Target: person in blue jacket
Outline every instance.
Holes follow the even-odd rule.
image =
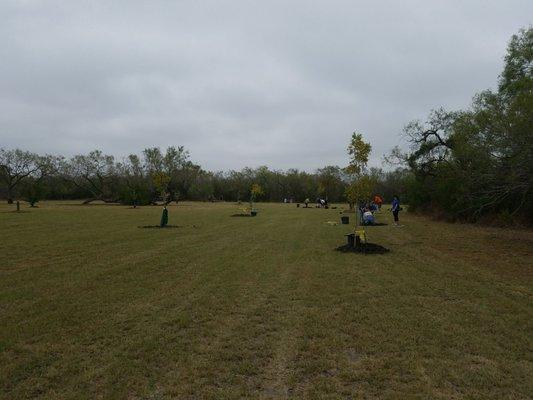
[[[395,226],[399,226],[399,220],[400,202],[399,198],[396,194],[395,196],[394,194],[392,204],[392,208],[391,210],[393,214],[394,218],[394,224]]]

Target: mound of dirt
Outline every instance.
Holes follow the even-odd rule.
[[[390,250],[380,245],[372,243],[368,243],[358,246],[350,246],[346,244],[335,249],[344,253],[351,253],[374,254],[384,254],[390,251]]]

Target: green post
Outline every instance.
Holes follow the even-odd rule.
[[[161,218],[160,227],[164,227],[167,225],[168,221],[168,211],[166,207],[166,205],[163,210]]]

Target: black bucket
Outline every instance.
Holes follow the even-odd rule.
[[[341,216],[341,220],[342,224],[349,224],[349,216]]]
[[[347,237],[347,242],[348,246],[352,248],[355,247],[355,234],[354,233],[346,235]]]

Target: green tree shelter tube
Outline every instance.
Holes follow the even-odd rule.
[[[167,225],[168,221],[168,211],[166,207],[164,207],[162,214],[160,223],[160,227],[164,227]]]

